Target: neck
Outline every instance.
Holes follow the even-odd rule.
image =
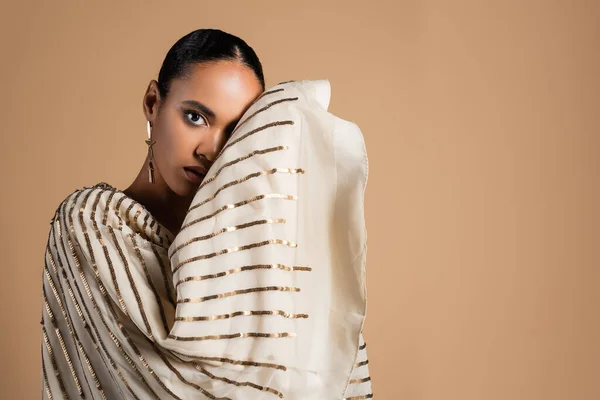
[[[123,190],[125,194],[143,205],[159,223],[169,230],[173,235],[177,235],[184,220],[185,216],[194,196],[184,197],[180,196],[171,190],[162,177],[159,172],[155,169],[155,183],[149,182],[148,169],[148,159],[146,159],[136,178],[127,189]]]

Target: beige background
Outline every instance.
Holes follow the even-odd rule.
[[[600,3],[596,1],[313,1],[41,1],[3,2],[0,7],[1,195],[0,286],[1,399],[36,399],[41,397],[40,357],[41,275],[48,224],[59,202],[74,189],[104,180],[122,189],[134,178],[146,154],[142,96],[149,80],[155,78],[167,49],[181,36],[199,27],[216,27],[243,37],[262,58],[268,86],[290,79],[329,79],[333,88],[330,112],[359,124],[365,136],[371,163],[366,212],[369,235],[368,278],[369,302],[366,332],[375,399],[455,400],[591,400],[600,399],[600,234],[600,78]]]

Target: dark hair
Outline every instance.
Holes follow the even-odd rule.
[[[189,72],[191,66],[201,63],[228,60],[237,61],[253,70],[264,91],[265,84],[262,66],[254,50],[241,38],[217,29],[198,29],[180,38],[169,50],[164,60],[158,75],[158,86],[161,97],[166,98],[173,79],[185,77]]]

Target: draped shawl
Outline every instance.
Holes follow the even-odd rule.
[[[139,203],[105,182],[76,190],[60,204],[50,224],[43,274],[42,337],[42,378],[44,399],[184,399],[285,400],[372,399],[366,345],[361,334],[366,313],[364,193],[368,165],[362,133],[355,124],[328,113],[330,94],[329,81],[286,81],[264,92],[246,112],[195,195],[180,231],[175,237]]]

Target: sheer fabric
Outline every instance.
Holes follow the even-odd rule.
[[[264,92],[247,111],[196,194],[177,237],[167,230],[140,204],[105,182],[74,191],[61,203],[52,219],[45,256],[42,317],[42,352],[43,398],[146,399],[363,399],[372,398],[366,348],[361,332],[366,314],[364,193],[368,170],[367,157],[360,128],[327,112],[330,96],[328,80],[282,83]]]

